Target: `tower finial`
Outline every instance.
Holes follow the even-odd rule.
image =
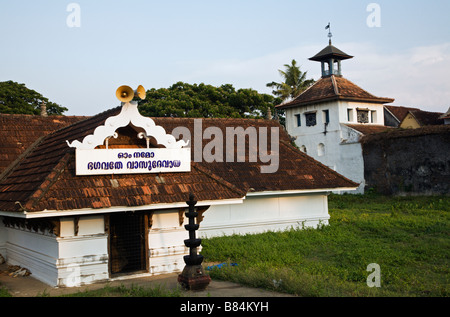
[[[332,36],[330,22],[329,22],[327,26],[324,28],[327,29],[329,30],[328,36],[329,38],[329,44],[330,46],[332,42],[331,41]]]

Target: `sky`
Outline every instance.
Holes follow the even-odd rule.
[[[277,71],[295,59],[308,78],[320,79],[320,63],[308,60],[328,44],[328,32],[325,28],[330,22],[333,45],[355,58],[341,62],[343,76],[375,96],[395,98],[394,105],[420,108],[427,111],[446,112],[450,106],[450,35],[450,0],[390,0],[386,1],[342,0],[326,0],[306,1],[300,0],[156,1],[83,0],[77,1],[51,0],[0,0],[0,24],[2,37],[0,53],[0,81],[13,80],[39,92],[50,100],[68,108],[66,115],[93,115],[120,105],[114,94],[119,85],[128,85],[134,89],[141,84],[147,89],[167,88],[179,81],[217,86],[230,83],[236,88],[251,88],[261,93],[272,93],[266,83],[283,80]]]

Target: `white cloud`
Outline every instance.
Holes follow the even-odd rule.
[[[343,65],[344,69],[344,76],[371,93],[378,96],[395,98],[395,105],[399,105],[415,107],[430,111],[445,112],[450,104],[450,82],[447,78],[450,71],[450,64],[446,61],[450,60],[450,43],[417,47],[394,53],[384,52],[370,44],[354,44],[348,46],[355,58]]]
[[[447,110],[450,104],[450,80],[447,79],[450,72],[450,42],[438,45],[416,47],[395,53],[386,52],[368,43],[344,43],[335,45],[355,58],[342,62],[343,73],[345,77],[369,92],[380,97],[388,97],[396,99],[395,105],[418,107],[424,110],[443,112]],[[320,51],[324,47],[311,45],[294,47],[256,58],[246,60],[232,59],[228,60],[196,61],[184,62],[179,64],[178,72],[173,74],[180,80],[192,83],[198,83],[202,82],[215,85],[230,83],[237,88],[253,88],[262,93],[270,93],[270,89],[265,86],[268,82],[281,80],[278,73],[278,69],[283,69],[283,65],[295,58],[303,71],[308,71],[308,77],[320,78],[320,64],[307,59]]]

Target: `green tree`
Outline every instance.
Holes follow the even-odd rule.
[[[40,114],[40,108],[43,101],[46,105],[48,115],[61,115],[68,109],[50,101],[39,93],[33,90],[29,89],[23,84],[11,81],[7,81],[3,82],[0,82],[0,113],[15,114],[32,114],[36,115]]]
[[[312,79],[306,79],[307,72],[302,72],[297,64],[295,60],[292,60],[291,65],[288,64],[284,64],[285,70],[279,70],[280,75],[282,76],[284,81],[280,83],[275,82],[267,83],[266,86],[274,89],[273,92],[274,95],[281,98],[283,101],[291,98],[295,98],[312,85],[315,81]]]
[[[152,89],[148,90],[145,99],[139,102],[139,107],[140,111],[143,115],[157,117],[171,117],[224,118],[228,117],[235,118],[265,118],[269,108],[273,114],[276,106],[282,100],[267,94],[261,94],[252,89],[240,89],[236,90],[231,84],[225,84],[219,87],[203,84],[191,84],[179,82],[168,88]]]

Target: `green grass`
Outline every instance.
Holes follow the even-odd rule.
[[[330,225],[316,229],[290,230],[282,232],[268,232],[263,234],[203,239],[203,254],[207,261],[223,261],[236,262],[239,266],[231,266],[210,271],[211,278],[228,280],[243,284],[304,296],[449,296],[450,221],[449,217],[450,205],[450,197],[386,197],[373,194],[366,195],[331,195],[329,199]],[[371,263],[380,264],[381,278],[381,287],[368,287],[366,282],[370,273],[366,267]]]
[[[3,287],[0,284],[0,297],[12,297],[12,296],[7,289]]]
[[[151,287],[145,287],[137,286],[133,285],[128,287],[123,285],[118,286],[107,286],[103,288],[96,290],[90,290],[80,291],[72,294],[60,296],[63,297],[178,297],[182,296],[181,290],[177,288],[175,289],[167,289],[161,286]],[[46,294],[42,294],[42,296],[46,296]]]

